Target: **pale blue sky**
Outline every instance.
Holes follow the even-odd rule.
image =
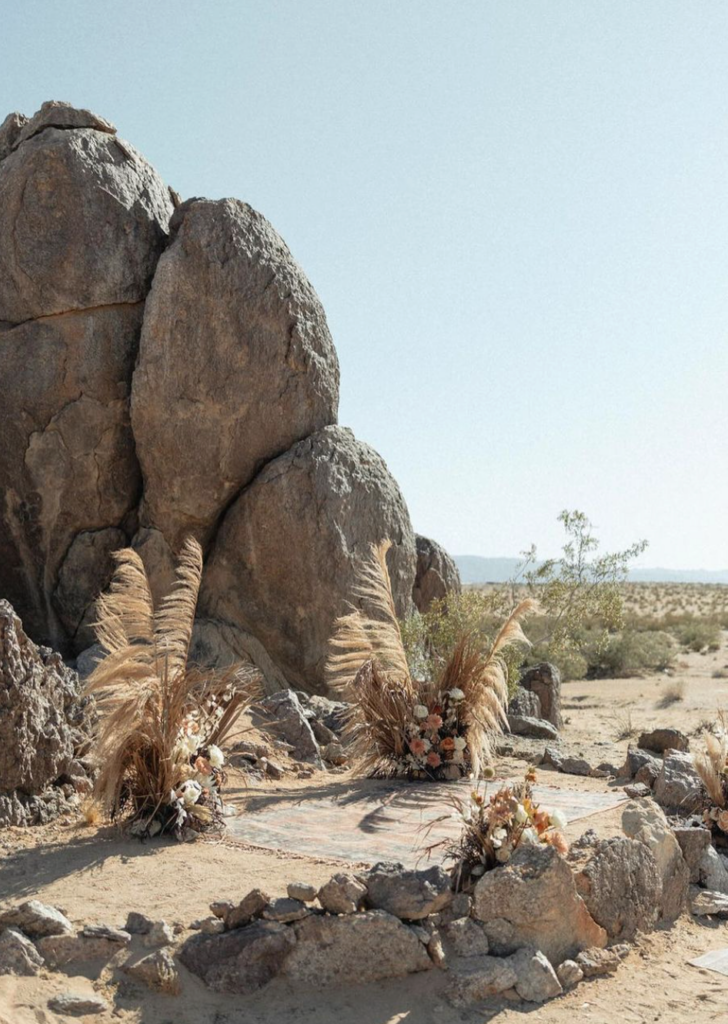
[[[109,117],[183,196],[240,197],[264,213],[282,234],[323,299],[342,365],[341,421],[381,452],[404,490],[416,529],[440,540],[454,553],[512,556],[534,541],[546,555],[558,548],[557,514],[564,506],[586,510],[611,548],[645,536],[652,544],[640,564],[716,568],[728,567],[728,4],[703,0],[473,0],[259,0],[123,0],[4,0],[1,23],[0,110],[32,113],[45,98],[69,100]]]

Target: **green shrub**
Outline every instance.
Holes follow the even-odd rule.
[[[721,629],[719,624],[713,621],[696,619],[692,619],[684,623],[673,626],[671,631],[680,645],[690,651],[697,652],[719,650],[721,641]]]
[[[673,663],[676,653],[676,646],[672,637],[664,631],[643,631],[628,629],[609,637],[605,643],[592,646],[584,652],[589,665],[588,678],[624,678],[667,669]]]

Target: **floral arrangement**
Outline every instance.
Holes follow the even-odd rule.
[[[330,643],[329,682],[352,706],[347,731],[353,755],[370,775],[397,776],[435,780],[455,780],[465,777],[479,777],[483,761],[492,757],[493,740],[507,722],[505,710],[508,697],[506,653],[516,645],[529,645],[520,623],[536,606],[532,600],[522,601],[505,621],[487,651],[481,637],[466,631],[459,637],[448,660],[437,670],[435,679],[415,679],[411,673],[396,612],[386,559],[389,542],[373,547],[370,558],[361,564],[354,595],[361,604],[339,619]]]
[[[507,863],[519,846],[543,844],[552,845],[562,856],[568,852],[568,845],[562,831],[567,823],[562,811],[545,809],[534,802],[531,785],[536,779],[535,769],[529,768],[522,783],[502,786],[488,798],[486,792],[472,791],[468,800],[453,798],[454,816],[462,825],[461,833],[456,840],[445,840],[430,847],[429,852],[444,844],[448,860],[453,861],[453,877],[457,890],[469,889],[485,872]],[[437,822],[445,820],[442,816]]]
[[[217,673],[202,670],[188,664],[202,569],[202,550],[196,541],[188,538],[181,552],[175,586],[156,609],[143,563],[135,550],[127,549],[115,553],[117,567],[109,589],[98,601],[97,639],[106,652],[87,681],[87,692],[96,695],[99,717],[95,755],[99,768],[94,789],[95,804],[113,820],[126,819],[133,834],[142,838],[168,833],[180,839],[223,826],[221,787],[225,780],[223,755],[220,746],[239,715],[260,693],[259,674],[241,664]]]

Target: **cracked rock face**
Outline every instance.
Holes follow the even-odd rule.
[[[458,593],[462,590],[459,571],[454,561],[444,548],[435,541],[421,535],[416,535],[417,562],[413,596],[415,607],[423,614],[429,610],[433,601],[444,599],[449,592]]]
[[[335,619],[346,609],[358,560],[368,555],[370,543],[392,539],[390,566],[399,613],[411,608],[416,556],[409,515],[400,491],[378,455],[336,425],[340,369],[321,302],[282,239],[262,216],[238,200],[179,202],[150,165],[98,114],[51,101],[31,118],[11,113],[0,126],[0,598],[10,599],[32,638],[74,656],[91,646],[96,599],[109,582],[113,551],[132,543],[147,567],[156,601],[169,590],[177,550],[189,532],[203,541],[207,564],[198,640],[214,662],[246,657],[260,667],[270,691],[288,686],[323,692],[326,648]]]
[[[25,634],[20,621],[7,601],[0,600],[0,795],[17,790],[24,794],[39,793],[64,772],[73,759],[73,736],[69,713],[77,699],[77,678],[75,673],[64,665],[59,655],[35,645]]]
[[[400,615],[409,611],[415,568],[414,539],[405,501],[384,462],[370,447],[356,440],[348,429],[328,426],[267,465],[230,509],[218,533],[215,548],[206,569],[201,600],[204,614],[234,623],[256,635],[268,649],[276,650],[276,660],[292,686],[323,693],[328,641],[345,599],[351,596],[359,560],[368,556],[371,544],[388,537],[394,542],[387,559]]]
[[[190,531],[205,543],[221,512],[261,466],[317,430],[336,422],[339,384],[338,362],[320,300],[281,238],[262,216],[243,202],[229,200],[192,200],[176,211],[173,226],[179,225],[172,243],[160,259],[146,306],[138,363],[133,382],[132,419],[138,452],[146,482],[141,522],[160,531],[175,550]]]

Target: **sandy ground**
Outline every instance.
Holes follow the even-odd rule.
[[[615,977],[587,983],[542,1007],[531,1004],[500,1005],[476,1012],[455,1011],[442,1000],[447,977],[441,970],[362,989],[307,991],[275,983],[254,999],[214,995],[182,968],[183,994],[178,998],[156,996],[120,980],[112,968],[80,975],[49,972],[33,979],[0,978],[0,1024],[54,1024],[61,1019],[46,1009],[48,998],[56,992],[96,989],[115,1003],[113,1012],[86,1020],[127,1024],[431,1024],[496,1021],[505,1024],[524,1018],[546,1024],[661,1021],[669,1024],[699,1018],[711,1022],[728,1022],[728,978],[687,965],[688,958],[728,945],[728,926],[701,922],[685,916],[675,927],[643,937]],[[145,844],[123,838],[115,829],[72,822],[31,830],[9,830],[0,834],[0,900],[14,902],[34,896],[61,907],[75,923],[92,922],[122,926],[130,909],[182,926],[181,942],[191,921],[207,914],[212,899],[242,897],[251,887],[260,886],[273,895],[283,895],[287,881],[299,879],[321,884],[345,862],[270,852],[225,839],[185,845],[156,841]],[[716,708],[728,706],[728,680],[712,678],[714,672],[728,665],[728,644],[716,654],[685,656],[676,675],[625,680],[569,683],[564,686],[564,748],[592,759],[619,762],[630,739],[624,734],[630,717],[633,733],[659,725],[675,725],[692,735],[716,716]],[[309,792],[363,784],[352,776],[317,774],[310,780],[231,787],[230,797],[243,809],[272,794],[305,796]],[[590,826],[604,836],[620,832],[618,809],[570,824],[566,837],[574,839]],[[610,783],[544,772],[541,779],[550,785],[601,790]],[[665,690],[675,678],[685,679],[684,699],[662,706]],[[499,765],[505,771],[522,771],[524,762],[508,756]]]

